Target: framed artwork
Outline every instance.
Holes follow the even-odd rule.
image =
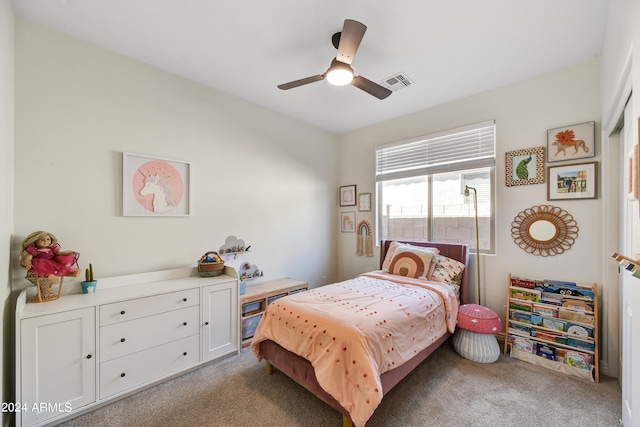
[[[548,177],[548,200],[597,199],[597,162],[585,163],[547,167]]]
[[[347,233],[355,233],[356,229],[355,216],[355,211],[350,212],[341,212],[341,231]]]
[[[525,149],[507,152],[505,156],[506,182],[506,186],[515,186],[531,184],[539,184],[544,183],[544,147],[537,147],[535,148]]]
[[[368,212],[371,211],[371,202],[372,194],[370,193],[360,193],[358,196],[358,211],[364,212]]]
[[[552,162],[572,160],[593,157],[595,156],[595,121],[556,128],[547,130],[547,161]]]
[[[356,206],[356,185],[349,185],[347,186],[341,186],[339,190],[340,206]]]
[[[190,164],[185,162],[124,152],[123,157],[123,216],[185,217],[190,215]]]

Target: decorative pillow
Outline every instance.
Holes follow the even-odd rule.
[[[432,280],[431,277],[432,277],[434,272],[437,265],[437,258],[438,257],[434,256],[430,264],[427,275],[426,276],[427,280]],[[438,254],[437,252],[436,255]]]
[[[401,276],[426,279],[432,259],[437,255],[432,250],[425,248],[408,245],[401,245],[396,250],[389,266],[389,273]]]
[[[459,286],[461,284],[462,276],[465,266],[464,264],[458,261],[438,254],[435,256],[437,264],[430,279],[431,280]]]
[[[398,248],[402,246],[405,247],[409,247],[429,250],[437,255],[440,251],[436,248],[430,248],[417,246],[405,243],[399,243],[393,240],[390,244],[384,260],[382,266],[382,270],[386,272],[390,272],[389,268],[392,261],[394,255]]]

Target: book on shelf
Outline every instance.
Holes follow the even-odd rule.
[[[589,354],[581,353],[577,351],[569,350],[565,350],[564,355],[563,362],[568,365],[582,369],[589,370],[591,367],[591,357]]]
[[[569,321],[577,322],[585,324],[593,324],[595,320],[594,315],[579,311],[573,311],[569,309],[561,308],[558,311],[558,318]]]
[[[574,336],[580,338],[594,338],[594,328],[591,326],[569,322],[567,322],[565,332],[570,336]]]
[[[541,295],[541,291],[533,289],[529,289],[511,286],[509,289],[509,294],[510,298],[514,298],[515,299],[535,302],[539,302]]]
[[[541,283],[537,283],[538,281],[531,279],[525,278],[511,277],[511,286],[529,289],[535,289],[537,285],[538,286],[541,286]]]
[[[532,334],[532,326],[511,321],[509,321],[509,333],[513,333],[515,334],[531,336]]]
[[[545,317],[543,318],[542,319],[542,326],[548,329],[558,330],[556,331],[564,332],[566,328],[566,322],[563,321],[558,319]]]
[[[512,348],[519,351],[523,351],[529,353],[533,353],[534,343],[533,341],[527,338],[519,336],[510,336]]]
[[[513,321],[529,324],[531,324],[531,314],[529,313],[525,313],[513,311],[510,311],[510,320],[515,320]]]
[[[575,299],[587,299],[591,300],[594,298],[594,294],[593,290],[585,288],[573,286],[567,286],[557,285],[553,285],[545,286],[545,292],[558,294],[564,297],[569,297]]]
[[[514,311],[510,311],[510,320],[531,325],[542,326],[543,319],[541,316],[531,313],[520,312]]]
[[[535,343],[535,347],[536,355],[543,357],[549,360],[555,361],[556,359],[556,348],[543,343]]]
[[[531,312],[533,311],[533,303],[530,301],[514,299],[510,299],[510,309]]]
[[[531,333],[532,337],[539,340],[543,340],[553,342],[559,342],[558,338],[562,339],[562,336],[550,332],[533,330]]]
[[[553,317],[557,318],[558,316],[558,308],[545,305],[538,303],[532,303],[533,312],[539,314],[543,316]]]
[[[562,306],[563,303],[565,299],[563,295],[544,291],[542,291],[541,294],[540,302],[545,304],[557,306]]]
[[[565,281],[559,280],[549,279],[545,279],[544,278],[543,283],[545,287],[555,286],[570,287],[576,287],[578,286],[576,282]]]
[[[567,345],[580,349],[586,350],[591,352],[595,351],[595,345],[594,341],[582,339],[580,339],[573,337],[568,337],[567,341]]]
[[[593,303],[589,301],[585,300],[581,300],[570,298],[572,299],[567,299],[562,302],[562,307],[571,310],[580,311],[588,313],[593,313]]]

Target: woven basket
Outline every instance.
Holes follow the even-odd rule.
[[[224,261],[216,262],[203,262],[205,258],[209,255],[214,255],[219,259],[217,252],[212,251],[206,253],[202,256],[198,262],[198,272],[201,277],[211,277],[218,276],[222,274],[224,269]]]
[[[32,272],[28,271],[25,278],[35,285],[37,290],[37,293],[31,302],[45,302],[59,299],[61,294],[64,277],[59,278],[58,293],[53,292],[52,286],[58,281],[58,279],[53,280],[46,277],[41,277],[36,275]]]

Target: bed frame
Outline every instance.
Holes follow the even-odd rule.
[[[266,361],[267,374],[272,374],[274,368],[285,374],[343,415],[343,427],[352,427],[353,425],[348,412],[330,395],[318,384],[313,367],[309,361],[285,349],[273,341],[267,340],[260,343],[259,352]],[[450,333],[446,333],[434,343],[400,366],[382,374],[381,381],[384,395],[396,385],[449,338]],[[397,241],[401,243],[409,243],[413,245],[438,248],[441,255],[457,260],[468,266],[469,262],[468,246],[464,244],[426,242],[407,242]],[[460,298],[461,304],[467,303],[467,268],[462,275],[460,291]],[[380,252],[380,268],[383,262],[391,241],[382,241]]]

